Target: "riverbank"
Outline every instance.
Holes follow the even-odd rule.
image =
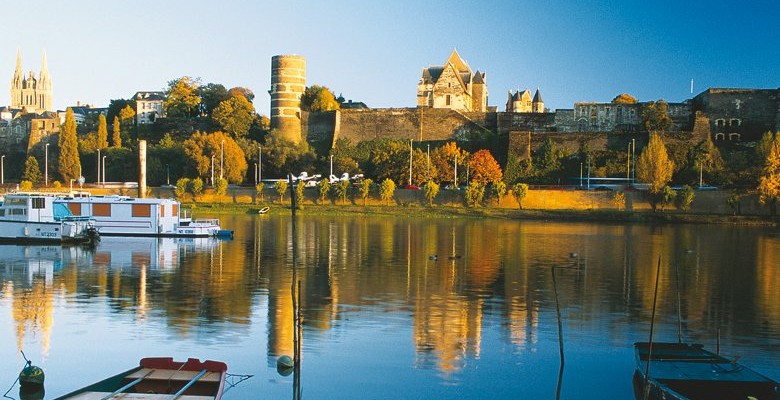
[[[708,224],[724,224],[750,226],[780,226],[780,219],[763,216],[743,216],[713,214],[687,213],[675,210],[659,211],[575,210],[527,210],[485,207],[477,208],[469,208],[457,206],[438,206],[428,207],[416,205],[372,205],[364,206],[352,204],[306,204],[296,212],[302,215],[356,215],[399,216],[418,218],[487,218],[529,220],[557,220],[591,222],[640,223],[685,223]],[[227,203],[212,202],[206,203],[189,202],[182,205],[191,209],[196,216],[203,214],[256,214],[262,207],[269,206],[267,215],[291,215],[290,204],[275,203],[271,204]]]

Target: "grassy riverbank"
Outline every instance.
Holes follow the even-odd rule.
[[[340,205],[328,204],[306,204],[297,213],[304,215],[359,215],[398,216],[418,218],[486,218],[538,220],[562,220],[596,222],[610,222],[667,223],[693,223],[774,226],[780,226],[780,219],[763,216],[740,216],[686,213],[677,211],[639,211],[629,212],[610,210],[525,210],[487,207],[479,208],[470,208],[451,206],[441,206],[427,207],[416,205],[375,205],[363,206],[351,204]],[[196,216],[206,214],[256,214],[264,205],[270,208],[268,215],[290,215],[290,204],[207,203],[190,203],[183,204],[192,210]]]

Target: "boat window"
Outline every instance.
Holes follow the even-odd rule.
[[[93,216],[110,217],[111,215],[111,204],[109,203],[93,203],[92,208],[92,214]]]
[[[160,217],[166,217],[166,209],[165,204],[159,204],[158,209],[159,207],[159,213]]]
[[[7,197],[4,204],[6,206],[26,206],[27,205],[26,198],[22,198],[14,197],[9,198]]]
[[[80,216],[81,214],[81,203],[68,203],[67,206],[71,213],[76,216]]]
[[[36,198],[32,198],[32,209],[44,209],[45,207],[45,198],[42,198],[38,197]]]
[[[172,207],[172,216],[178,216],[179,212],[179,208],[178,204],[173,204]]]
[[[132,207],[132,217],[150,217],[151,215],[151,208],[149,204],[133,204]]]
[[[0,209],[0,217],[6,216],[5,215],[5,211],[4,209]]]
[[[69,209],[64,205],[66,204],[59,203],[55,203],[53,207],[53,215],[55,220],[60,220],[64,218],[69,217],[73,215]]]
[[[11,215],[26,215],[26,209],[11,209],[10,212]]]

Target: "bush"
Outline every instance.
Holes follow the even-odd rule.
[[[28,191],[32,190],[33,184],[31,181],[27,180],[23,180],[20,182],[19,189],[21,191]]]
[[[483,201],[485,192],[485,185],[482,183],[473,182],[467,186],[465,194],[467,205],[469,207],[480,207]]]
[[[263,198],[263,194],[264,186],[262,183],[255,185],[256,195],[256,201],[260,202]]]
[[[380,186],[380,198],[384,201],[389,205],[389,200],[393,199],[396,187],[395,182],[389,178],[385,178],[382,182]]]
[[[346,180],[341,180],[337,184],[333,186],[334,193],[336,197],[342,201],[342,203],[346,202],[349,193],[349,189],[351,185],[350,181]]]
[[[513,187],[512,191],[518,203],[520,209],[522,209],[522,202],[524,198],[526,198],[529,190],[529,186],[524,183],[516,183]]]
[[[320,203],[324,203],[327,198],[329,193],[330,193],[330,186],[331,186],[328,179],[322,179],[318,184],[319,195],[319,199]]]
[[[625,193],[622,191],[617,191],[613,193],[612,199],[615,206],[618,210],[622,210],[625,209],[626,200]]]
[[[216,194],[221,197],[225,195],[227,191],[228,183],[228,181],[224,178],[218,178],[214,180],[216,181],[214,186]]]
[[[287,181],[281,180],[277,181],[276,181],[274,185],[276,190],[280,197],[280,202],[283,202],[284,195],[288,188],[288,184]]]
[[[440,185],[432,181],[426,183],[424,188],[425,196],[428,202],[428,206],[432,206],[434,201],[438,194],[440,189]]]
[[[203,193],[204,185],[204,183],[200,176],[189,181],[188,186],[188,188],[194,199],[199,196]]]
[[[176,181],[176,185],[174,191],[174,193],[177,199],[182,200],[187,192],[189,185],[189,179],[187,178],[181,178]]]
[[[299,181],[296,185],[295,189],[295,193],[297,198],[297,202],[298,208],[301,208],[301,206],[304,200],[304,193],[305,181]]]
[[[362,181],[358,187],[358,189],[360,197],[363,201],[363,204],[365,207],[366,203],[366,199],[368,198],[373,181],[367,178]]]
[[[688,185],[684,185],[680,191],[676,194],[675,201],[675,205],[677,209],[682,210],[688,210],[691,204],[694,199],[695,195],[693,188]]]

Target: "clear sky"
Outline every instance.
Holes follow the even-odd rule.
[[[346,98],[364,102],[373,108],[416,106],[416,85],[425,66],[443,64],[454,47],[473,69],[487,72],[489,104],[504,109],[508,89],[540,88],[547,108],[571,108],[575,101],[609,102],[617,93],[628,92],[642,101],[653,100],[681,101],[690,97],[690,82],[693,77],[696,94],[709,87],[780,88],[780,3],[775,0],[722,1],[634,0],[524,1],[314,1],[203,1],[197,0],[71,1],[15,0],[2,5],[3,44],[0,59],[0,104],[7,104],[17,48],[21,50],[24,71],[39,71],[43,49],[47,52],[49,70],[53,80],[55,107],[62,109],[78,101],[105,107],[112,98],[129,98],[138,90],[163,90],[170,80],[186,75],[200,78],[202,82],[247,87],[256,92],[255,106],[260,113],[269,115],[270,57],[279,54],[300,54],[307,58],[307,84],[325,85]]]

